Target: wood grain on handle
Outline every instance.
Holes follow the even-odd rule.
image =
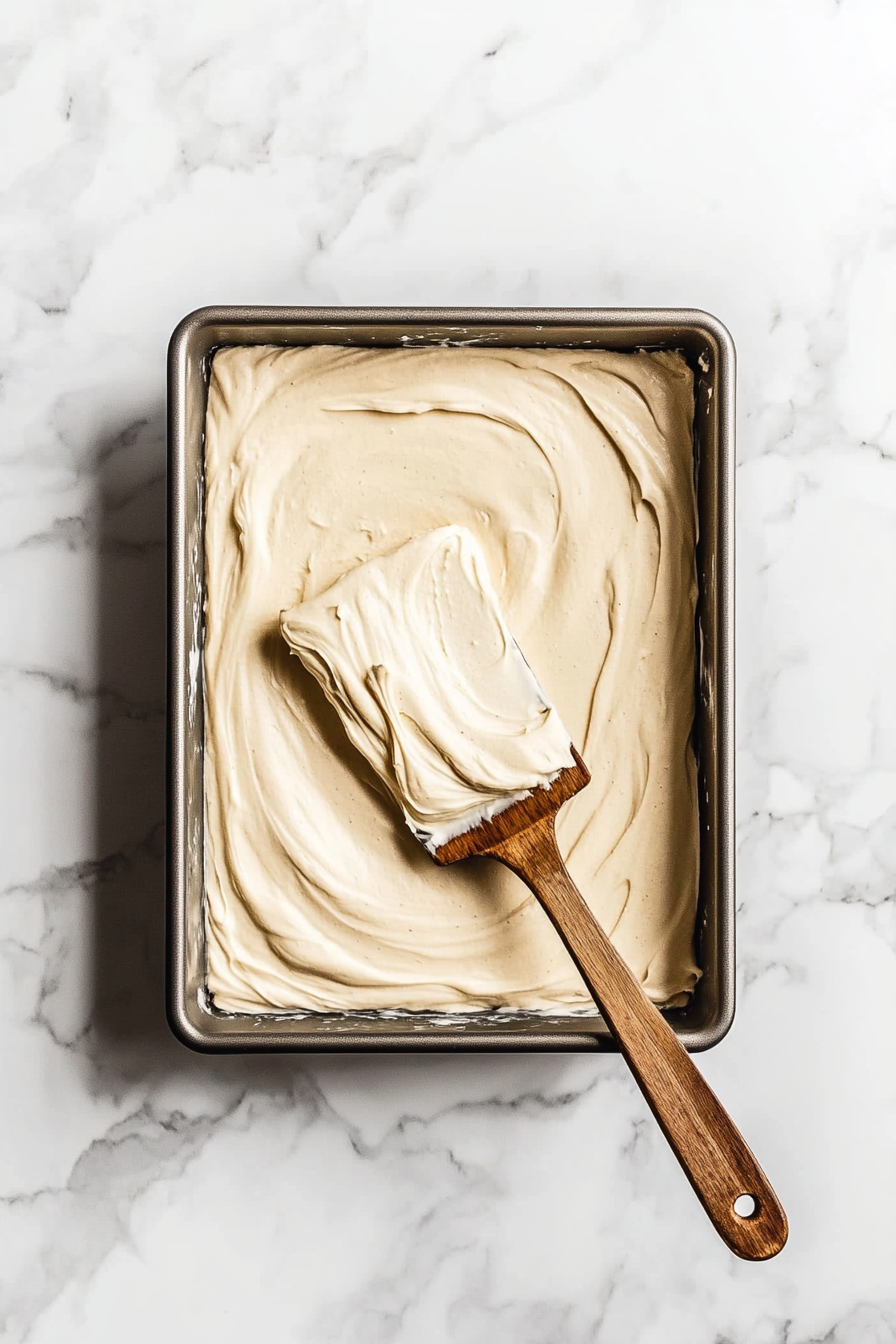
[[[720,1236],[735,1254],[749,1260],[765,1260],[780,1251],[787,1239],[787,1220],[779,1201],[747,1144],[664,1018],[644,994],[569,877],[557,846],[552,815],[547,815],[480,852],[499,860],[521,877],[542,903],[595,999],[660,1126]],[[754,1213],[744,1217],[735,1212],[734,1203],[742,1194],[753,1197]]]

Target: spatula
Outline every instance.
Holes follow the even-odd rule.
[[[570,878],[558,848],[554,828],[559,807],[588,784],[591,774],[573,747],[574,767],[563,769],[549,788],[539,790],[437,848],[433,856],[441,866],[475,855],[497,859],[521,877],[542,904],[594,998],[655,1117],[720,1236],[734,1253],[747,1260],[766,1260],[779,1252],[787,1241],[788,1227],[785,1213],[763,1171],[734,1124],[665,1019],[641,989]]]
[[[389,555],[362,563],[317,597],[280,614],[283,637],[317,679],[340,716],[351,741],[375,769],[403,811],[409,826],[440,865],[477,855],[495,858],[518,874],[542,903],[590,990],[661,1127],[721,1237],[738,1256],[759,1260],[775,1255],[786,1242],[787,1222],[780,1204],[749,1149],[664,1018],[644,994],[569,877],[557,847],[553,823],[559,808],[589,782],[589,773],[507,627],[480,548],[466,529],[450,525],[412,540]]]

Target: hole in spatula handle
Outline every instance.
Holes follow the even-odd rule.
[[[746,1219],[752,1218],[758,1214],[760,1206],[758,1200],[751,1194],[743,1193],[736,1198],[733,1205],[733,1209],[735,1213],[739,1218]]]

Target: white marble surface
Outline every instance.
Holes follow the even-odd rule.
[[[896,1016],[896,382],[896,83],[892,79],[896,8],[874,0],[804,3],[407,3],[403,0],[34,0],[4,6],[0,20],[2,503],[2,1078],[0,1338],[37,1344],[186,1341],[340,1344],[888,1344],[896,1339],[896,1074],[892,1041]],[[228,301],[698,305],[727,322],[739,348],[739,1014],[729,1038],[702,1062],[778,1186],[791,1218],[791,1242],[776,1261],[739,1263],[718,1243],[617,1059],[575,1057],[219,1060],[193,1056],[169,1038],[162,1011],[165,531],[164,356],[175,321],[198,304]]]

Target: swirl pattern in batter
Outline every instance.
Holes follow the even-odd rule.
[[[478,861],[439,870],[401,822],[379,778],[353,748],[321,690],[280,638],[280,612],[320,593],[361,562],[390,553],[411,538],[456,523],[477,537],[506,620],[592,771],[592,784],[561,810],[557,836],[573,877],[651,997],[662,1003],[685,1003],[698,977],[693,948],[698,858],[696,772],[690,737],[694,711],[695,504],[692,441],[693,389],[687,364],[674,354],[456,348],[369,350],[319,346],[301,349],[231,348],[215,355],[208,410],[206,460],[206,872],[209,988],[216,1006],[228,1011],[402,1009],[442,1011],[517,1008],[558,1012],[586,1008],[592,1001],[541,907],[503,866]]]

